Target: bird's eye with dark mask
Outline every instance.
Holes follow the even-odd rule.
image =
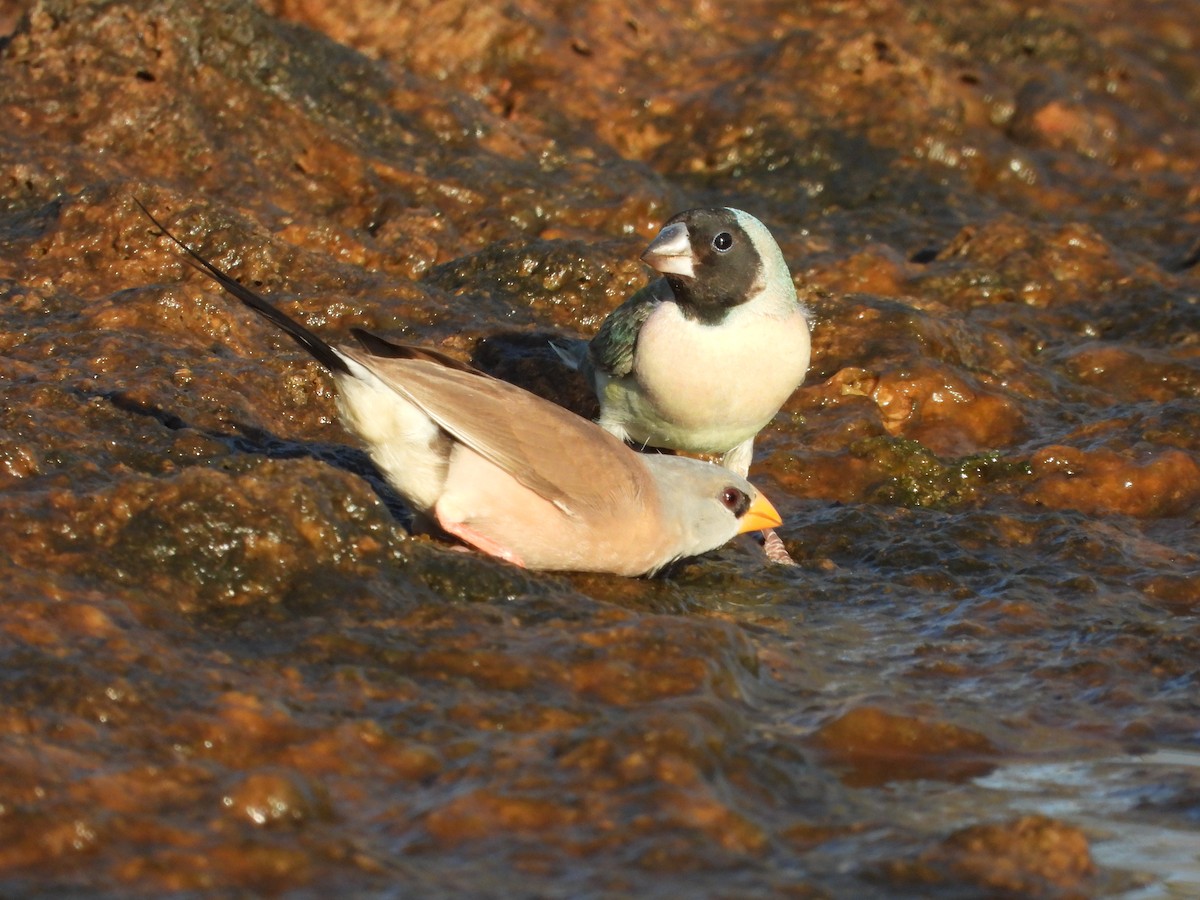
[[[724,253],[731,249],[734,243],[732,235],[728,232],[721,232],[713,239],[712,244],[713,248],[719,252]]]
[[[735,487],[730,486],[725,488],[722,492],[720,497],[722,504],[738,518],[742,517],[750,507],[750,498],[746,493]]]

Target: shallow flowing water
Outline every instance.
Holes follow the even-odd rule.
[[[0,5],[12,33],[0,51],[0,270],[0,892],[6,896],[389,896],[985,898],[1044,897],[1182,898],[1200,896],[1200,328],[1200,14],[1196,4],[855,4],[623,5],[432,3],[409,15],[389,2],[46,2]],[[195,247],[332,340],[356,326],[442,349],[590,415],[587,393],[557,362],[547,338],[586,335],[647,277],[636,258],[666,217],[692,205],[737,204],[770,225],[815,316],[810,377],[759,440],[752,477],[781,511],[794,567],[769,566],[749,538],[656,579],[531,574],[408,532],[409,515],[337,422],[330,380],[289,344],[194,274],[129,201],[135,195]]]

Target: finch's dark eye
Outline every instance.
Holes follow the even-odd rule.
[[[727,232],[721,232],[712,240],[712,246],[719,252],[723,253],[732,248],[734,242],[731,234]]]
[[[725,488],[722,492],[720,497],[722,504],[734,514],[736,518],[741,518],[750,507],[750,498],[746,493],[735,487],[730,486]]]

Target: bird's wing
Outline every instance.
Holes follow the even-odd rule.
[[[595,369],[612,377],[623,377],[632,371],[638,333],[648,317],[662,302],[674,299],[670,286],[665,279],[657,279],[631,296],[607,317],[589,345],[589,359]]]
[[[609,510],[616,504],[629,502],[650,493],[650,473],[622,443],[594,424],[527,391],[457,363],[452,366],[437,358],[441,355],[416,347],[407,359],[397,354],[404,346],[388,343],[390,352],[385,356],[344,345],[338,350],[367,368],[388,386],[418,406],[446,432],[505,471],[522,484],[570,514]]]
[[[351,329],[351,333],[359,343],[372,357],[381,358],[420,359],[485,378],[492,377],[467,363],[431,348],[399,343],[386,339],[364,329],[356,327]]]
[[[562,362],[570,369],[580,371],[588,354],[588,341],[580,339],[567,339],[549,342],[550,346]]]

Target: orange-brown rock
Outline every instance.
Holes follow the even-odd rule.
[[[822,725],[813,736],[814,743],[830,758],[846,768],[845,780],[854,785],[880,784],[888,781],[918,778],[943,778],[954,780],[988,771],[991,765],[988,759],[995,749],[990,741],[980,733],[946,722],[892,713],[875,706],[858,706]]]
[[[1034,480],[1022,496],[1031,504],[1062,509],[1075,509],[1088,514],[1111,512],[1140,517],[1158,517],[1183,515],[1195,510],[1200,501],[1200,466],[1190,454],[1179,450],[1169,449],[1148,453],[1121,453],[1102,449],[1090,450],[1064,446],[1051,446],[1040,449],[1031,460]]]
[[[971,884],[999,896],[1038,898],[1081,898],[1088,896],[1087,881],[1096,870],[1086,836],[1076,827],[1048,817],[1035,815],[1004,822],[969,826],[952,833],[944,841],[924,852],[916,860],[892,863],[887,867],[892,875],[918,882]]]

